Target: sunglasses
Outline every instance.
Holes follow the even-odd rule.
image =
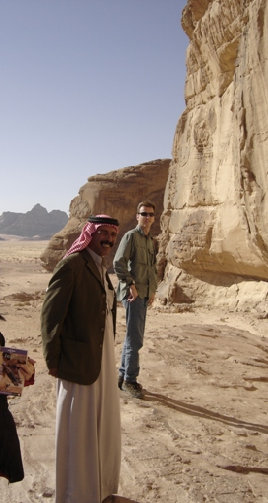
[[[144,217],[154,217],[155,214],[152,212],[141,212],[138,214]]]

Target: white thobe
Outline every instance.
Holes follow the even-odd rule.
[[[105,285],[107,300],[107,312],[102,354],[101,371],[97,380],[92,385],[80,385],[66,380],[58,379],[58,387],[56,417],[56,498],[55,503],[101,503],[107,496],[117,493],[119,480],[121,453],[121,433],[119,396],[115,363],[112,309],[113,299],[113,292],[109,289],[105,278]]]

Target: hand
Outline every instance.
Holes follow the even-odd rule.
[[[58,372],[57,368],[51,368],[50,370],[49,368],[48,374],[54,377],[57,377],[58,373]]]
[[[131,284],[129,288],[130,292],[129,296],[127,300],[130,302],[136,301],[135,300],[138,296],[138,294],[135,284]]]
[[[148,301],[148,304],[149,306],[152,305],[153,302],[155,298],[155,294],[154,293]]]

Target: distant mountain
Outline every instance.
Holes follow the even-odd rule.
[[[26,238],[45,239],[49,239],[54,234],[62,230],[68,221],[68,215],[64,211],[56,210],[49,212],[39,204],[36,204],[32,209],[32,210],[25,213],[3,212],[0,216],[0,233],[4,234],[21,236]]]

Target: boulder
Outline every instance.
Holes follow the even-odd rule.
[[[136,210],[138,202],[147,198],[156,204],[156,214],[155,223],[152,229],[154,235],[158,235],[160,231],[160,216],[163,210],[163,200],[168,174],[170,159],[158,159],[138,165],[124,168],[104,174],[99,174],[88,178],[88,182],[80,188],[79,195],[71,201],[69,211],[69,219],[65,227],[51,238],[47,247],[41,257],[42,263],[46,270],[52,271],[57,263],[63,256],[72,243],[78,236],[82,228],[91,214],[107,214],[118,219],[120,223],[120,229],[118,241],[126,231],[136,226]],[[111,268],[114,250],[109,257],[109,268]]]

